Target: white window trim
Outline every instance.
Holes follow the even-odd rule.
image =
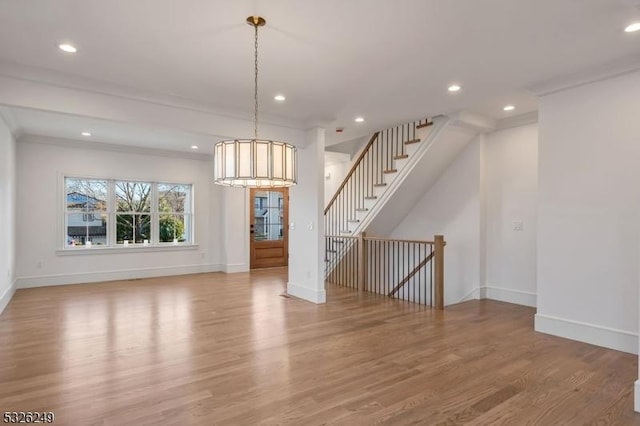
[[[136,245],[132,245],[125,247],[113,247],[97,246],[89,248],[79,247],[74,247],[56,250],[57,256],[89,255],[112,254],[117,254],[141,252],[160,252],[181,251],[198,250],[200,245],[194,244],[183,244],[163,243],[160,245],[154,245],[144,246],[140,244]]]
[[[178,183],[172,180],[160,179],[120,178],[86,175],[59,173],[58,178],[58,241],[62,243],[62,247],[56,250],[56,255],[119,254],[137,252],[154,252],[196,250],[200,247],[196,242],[195,193],[195,184],[191,182],[184,182]],[[89,248],[85,246],[71,247],[66,246],[67,225],[66,196],[66,178],[74,179],[103,180],[108,181],[107,220],[108,224],[107,239],[108,246],[93,246]],[[116,244],[116,211],[114,207],[116,202],[115,187],[115,181],[148,183],[152,184],[151,205],[152,209],[151,213],[151,241],[149,245],[133,244],[126,246]],[[159,229],[156,229],[159,222],[157,191],[158,184],[168,184],[187,185],[191,187],[189,215],[191,219],[191,228],[189,233],[191,241],[187,243],[159,242]]]

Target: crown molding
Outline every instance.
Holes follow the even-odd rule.
[[[532,85],[528,89],[538,96],[542,97],[581,86],[633,73],[640,71],[640,56],[636,56],[631,58],[627,58],[571,74],[566,75]]]
[[[496,130],[501,130],[523,126],[538,123],[538,111],[532,111],[530,112],[511,117],[508,117],[498,120]]]
[[[130,100],[179,109],[247,121],[253,123],[254,118],[252,113],[236,109],[225,108],[197,101],[177,95],[153,92],[92,79],[65,74],[57,71],[44,68],[31,66],[0,60],[0,76],[24,81],[48,85],[58,88],[76,90],[94,94],[105,95],[126,100]],[[297,130],[304,130],[309,127],[306,123],[270,114],[260,113],[260,123]]]
[[[192,152],[177,151],[154,148],[149,148],[120,144],[115,144],[96,141],[87,142],[86,140],[78,140],[30,134],[25,134],[20,137],[15,139],[20,143],[52,145],[66,148],[79,149],[85,149],[123,153],[130,154],[149,155],[172,158],[179,158],[204,161],[212,161],[213,155],[208,153],[202,152],[198,153]]]

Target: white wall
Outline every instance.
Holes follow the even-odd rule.
[[[408,239],[433,240],[433,235],[443,234],[447,243],[445,250],[445,304],[453,304],[477,293],[480,283],[480,250],[481,246],[480,229],[480,180],[483,137],[478,137],[469,143],[425,194],[406,217],[391,234],[391,238]]]
[[[0,115],[0,223],[2,227],[0,234],[0,315],[15,292],[15,253],[16,187],[16,176],[15,141],[7,125]]]
[[[222,232],[223,238],[221,239],[214,237],[211,245],[218,246],[221,251],[221,260],[224,266],[224,271],[228,273],[242,272],[250,270],[249,223],[249,190],[242,188],[220,187],[213,185],[218,190],[222,190],[222,203],[211,207],[207,214],[212,218],[219,214],[222,215],[222,221],[223,225]]]
[[[577,87],[541,97],[539,116],[540,135],[539,164],[538,267],[537,271],[538,307],[536,330],[629,352],[638,352],[638,297],[640,214],[640,71],[619,77]]]
[[[298,184],[290,189],[290,205],[289,219],[290,223],[289,242],[289,280],[287,286],[288,294],[316,303],[323,303],[327,300],[324,285],[324,206],[323,202],[324,168],[324,130],[317,128],[307,131],[305,148],[298,150]]]
[[[485,284],[480,296],[536,307],[536,282],[537,200],[538,178],[538,124],[531,124],[499,131],[487,135],[484,150],[484,219],[486,247],[485,260],[486,258]],[[516,222],[522,223],[522,231],[515,230]]]
[[[416,205],[390,235],[395,238],[432,240],[434,234],[443,234],[447,243],[445,250],[445,303],[450,304],[471,298],[486,298],[531,306],[536,305],[536,249],[538,141],[538,124],[530,124],[478,136],[458,155],[432,187],[427,190]],[[513,231],[514,221],[522,222],[523,231]]]
[[[167,156],[120,152],[106,149],[82,148],[77,143],[63,144],[38,143],[21,140],[17,144],[17,208],[20,213],[17,222],[17,258],[16,269],[18,287],[61,284],[223,270],[227,269],[226,262],[243,263],[241,258],[244,248],[244,241],[238,241],[239,249],[225,246],[222,225],[227,211],[232,212],[239,222],[227,229],[232,231],[241,223],[246,229],[246,204],[242,203],[244,192],[240,192],[240,201],[228,198],[223,206],[222,188],[212,184],[211,162],[206,156],[201,160]],[[62,178],[66,173],[79,176],[167,181],[193,184],[195,200],[195,243],[199,246],[193,250],[135,252],[100,254],[96,251],[83,255],[61,253],[62,243],[59,230],[62,219]],[[231,255],[229,260],[224,252],[226,247]]]
[[[345,161],[337,163],[333,162],[334,163],[325,164],[324,173],[325,178],[324,183],[324,206],[326,206],[342,183],[351,166],[351,165],[348,155]]]

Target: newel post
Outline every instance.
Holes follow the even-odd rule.
[[[445,243],[443,235],[435,235],[434,240],[434,263],[435,299],[436,310],[444,310],[444,249]]]
[[[358,266],[359,288],[362,292],[366,290],[366,276],[367,262],[366,243],[365,238],[367,233],[363,232],[358,236],[359,257],[358,262]]]

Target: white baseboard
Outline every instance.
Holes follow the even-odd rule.
[[[16,281],[14,280],[11,284],[4,292],[0,297],[0,314],[1,314],[9,303],[15,293],[17,287],[16,286]]]
[[[231,273],[248,272],[250,269],[248,264],[244,263],[240,263],[238,264],[230,264],[222,265],[222,269],[221,270],[226,273]]]
[[[324,289],[320,290],[312,289],[294,284],[295,283],[287,282],[287,291],[289,295],[312,302],[318,304],[326,303],[326,292]]]
[[[108,271],[89,272],[36,276],[18,277],[16,281],[17,288],[29,288],[62,285],[121,280],[144,278],[214,272],[218,272],[224,269],[220,264],[198,264],[196,265],[190,265],[159,267]]]
[[[528,292],[506,288],[491,286],[484,286],[479,289],[479,298],[484,299],[488,299],[506,302],[531,307],[537,307],[537,297],[536,293]]]
[[[535,314],[535,330],[540,332],[570,339],[625,352],[633,354],[638,354],[638,334],[622,330],[619,330],[592,324],[539,314]]]

